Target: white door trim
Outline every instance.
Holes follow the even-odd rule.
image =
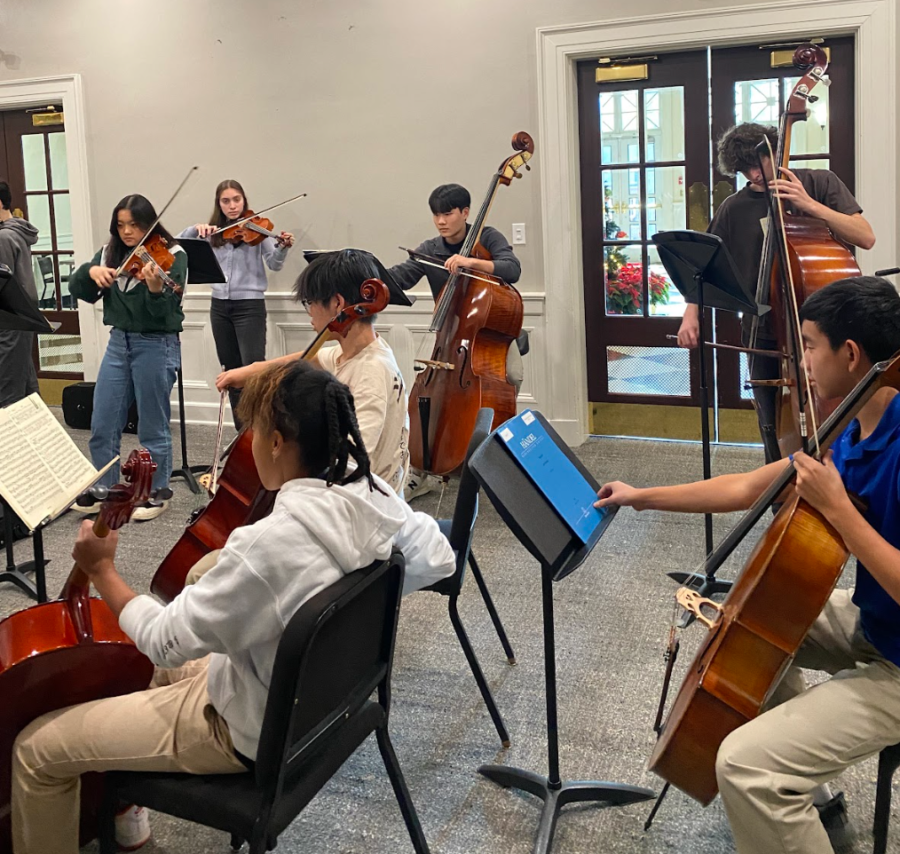
[[[20,109],[61,102],[64,113],[75,264],[92,257],[95,250],[91,222],[91,206],[88,171],[86,114],[81,76],[75,74],[16,80],[0,80],[0,110]],[[99,311],[93,306],[79,301],[80,322],[84,361],[85,376],[95,377],[101,354],[98,334],[102,327]]]
[[[606,21],[537,29],[538,100],[540,136],[542,229],[547,323],[546,356],[550,395],[549,419],[571,445],[581,444],[587,436],[587,393],[579,174],[578,121],[575,61],[624,52],[661,52],[800,36],[850,34],[857,38],[855,89],[857,139],[856,152],[857,193],[878,237],[874,250],[859,255],[864,273],[895,265],[897,234],[897,176],[895,111],[897,104],[894,0],[789,0],[778,3]]]

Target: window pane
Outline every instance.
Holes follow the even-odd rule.
[[[642,251],[640,245],[606,246],[604,252],[604,285],[606,297],[606,314],[611,315],[626,315],[643,316],[643,299]]]
[[[627,170],[604,170],[601,174],[604,197],[604,240],[629,239],[628,224],[635,224],[634,214],[637,214],[636,221],[639,229],[640,225],[639,209],[640,187],[639,169]]]
[[[690,356],[687,350],[679,348],[647,347],[615,345],[607,347],[608,389],[610,393],[690,397]]]
[[[660,259],[657,247],[651,244],[648,248],[648,261],[650,305],[650,316],[679,317],[683,316],[685,305],[684,298],[674,285]]]
[[[649,89],[644,91],[646,161],[675,161],[684,160],[685,141],[684,124],[684,100],[683,87],[670,87],[658,89]]]
[[[22,150],[24,162],[25,180],[25,187],[26,191],[48,190],[44,138],[44,134],[26,134],[21,137]]]
[[[45,195],[31,195],[27,197],[28,219],[38,230],[38,240],[32,247],[32,251],[52,250],[51,229],[49,203],[49,197]]]
[[[647,179],[649,184],[652,176],[654,195],[647,198],[648,210],[648,231],[650,236],[661,230],[686,229],[686,211],[684,187],[685,167],[679,166],[649,168],[647,170]],[[651,219],[651,206],[654,213]]]
[[[55,220],[57,239],[58,244],[56,248],[60,250],[73,250],[74,246],[72,232],[70,202],[70,196],[67,194],[55,194],[53,199],[54,203]]]
[[[48,134],[51,168],[51,181],[54,190],[69,190],[67,155],[65,132]]]
[[[735,123],[750,122],[777,126],[779,118],[778,79],[766,79],[768,80],[741,81],[735,82]]]
[[[604,93],[599,96],[601,147],[602,164],[621,163],[628,162],[629,146],[635,146],[635,152],[639,143],[638,114],[638,91],[629,91]]]
[[[55,261],[52,255],[32,255],[32,265],[35,285],[37,290],[40,308],[44,310],[57,310],[54,267],[55,269]]]
[[[791,155],[829,153],[829,88],[821,84],[816,86],[813,94],[819,99],[809,105],[810,111],[806,121],[795,122],[792,127],[791,140]],[[799,77],[784,78],[784,97],[786,102]]]

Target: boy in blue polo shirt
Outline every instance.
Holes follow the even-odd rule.
[[[836,590],[799,650],[793,665],[777,688],[766,712],[733,732],[720,746],[715,771],[739,854],[782,852],[817,854],[833,850],[816,806],[834,800],[826,785],[845,769],[900,741],[900,395],[896,389],[882,388],[864,405],[821,462],[803,454],[794,454],[797,493],[828,519],[858,560],[855,591]],[[889,282],[871,276],[834,282],[808,298],[801,310],[806,369],[820,398],[842,398],[848,394],[876,362],[890,358],[900,350],[900,296]],[[727,475],[692,484],[640,489],[616,481],[602,486],[597,506],[615,505],[689,512],[726,512],[748,508],[790,462],[785,459],[746,474]],[[806,690],[799,667],[824,670],[835,677]],[[863,499],[868,508],[861,514],[848,497],[848,490]]]

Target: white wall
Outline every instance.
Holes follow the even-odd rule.
[[[369,0],[334,4],[319,0],[158,0],[152,10],[137,0],[4,0],[0,6],[0,81],[73,73],[81,74],[86,108],[88,166],[94,244],[102,243],[112,205],[127,192],[142,192],[161,205],[192,163],[202,172],[165,217],[171,231],[209,216],[215,183],[228,176],[240,180],[257,208],[303,190],[310,197],[274,216],[277,227],[305,234],[302,245],[319,249],[349,245],[371,249],[389,264],[402,259],[397,245],[411,245],[434,232],[425,200],[433,186],[450,181],[464,183],[479,200],[494,169],[508,153],[511,133],[524,129],[536,136],[535,170],[499,193],[490,221],[508,234],[512,222],[526,222],[529,244],[515,248],[523,264],[522,289],[536,336],[526,391],[535,406],[548,407],[548,364],[583,359],[582,352],[550,354],[541,349],[542,307],[561,295],[544,292],[540,180],[542,141],[538,132],[538,88],[535,31],[537,27],[713,8],[708,0],[635,0],[626,7],[610,0],[480,0]],[[189,300],[184,364],[191,398],[198,404],[213,402],[207,387],[216,368],[211,335],[201,327],[205,296],[200,292]],[[281,316],[285,295],[304,262],[295,250],[282,272],[271,277],[270,353],[278,344],[275,314]],[[408,371],[413,332],[396,338]],[[715,1],[715,8],[741,7],[749,3]],[[96,363],[99,353],[86,355],[87,364]]]

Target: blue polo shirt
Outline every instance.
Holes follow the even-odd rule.
[[[833,447],[834,461],[848,491],[857,494],[868,504],[865,519],[884,539],[896,548],[900,548],[900,393],[892,400],[872,434],[860,442],[860,424],[855,419],[841,435]],[[856,586],[852,601],[859,607],[861,626],[866,638],[886,658],[900,667],[900,606],[858,561]]]

